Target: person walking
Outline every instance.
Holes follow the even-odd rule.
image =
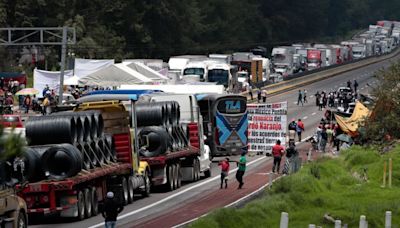
[[[303,99],[301,90],[299,90],[298,93],[298,98],[297,105],[299,105],[301,103],[303,107]]]
[[[298,119],[298,121],[296,125],[296,130],[298,137],[298,141],[301,142],[302,137],[302,133],[305,129],[304,128],[304,123],[300,120],[302,119]]]
[[[279,175],[280,169],[280,165],[282,157],[284,154],[284,150],[285,150],[283,146],[281,146],[281,141],[279,140],[277,140],[275,145],[272,148],[272,154],[274,158],[273,169],[272,167],[272,172],[275,173],[275,169]]]
[[[262,97],[263,104],[264,103],[266,103],[267,96],[267,92],[264,88],[261,93]]]
[[[357,93],[358,83],[355,78],[353,84],[354,88],[354,92]]]
[[[246,161],[247,163],[246,156],[246,152],[242,152],[241,156],[237,164],[238,164],[238,169],[236,173],[236,178],[239,183],[238,189],[240,189],[242,188],[244,184],[243,179],[244,174],[246,170]]]
[[[315,95],[316,101],[316,105],[318,108],[319,104],[321,95],[320,94],[318,90]]]
[[[307,98],[307,92],[304,88],[303,93],[303,103],[308,103]]]
[[[288,128],[289,132],[289,141],[295,141],[295,137],[296,133],[297,125],[294,118],[293,120],[292,118],[292,120],[289,124]]]
[[[107,196],[104,202],[102,213],[102,215],[105,219],[105,227],[108,228],[115,228],[118,214],[123,211],[123,206],[117,202],[114,198],[114,193],[112,192],[108,192],[106,196]]]
[[[32,103],[32,100],[30,96],[31,95],[27,95],[24,99],[24,100],[23,104],[24,102],[25,113],[27,114],[29,111],[29,109]]]
[[[325,126],[324,128],[323,126],[322,129],[320,137],[320,151],[323,153],[325,153],[325,150],[327,142],[328,136],[326,130]]]
[[[221,166],[221,178],[220,189],[224,188],[223,187],[224,182],[225,184],[225,190],[227,187],[228,177],[230,165],[229,163],[229,159],[228,157],[224,160],[220,161],[218,165]]]
[[[347,83],[347,87],[351,89],[352,88],[352,84],[350,80],[348,80]]]
[[[248,92],[250,95],[252,101],[253,99],[253,93],[251,84],[249,83],[247,87]]]
[[[262,95],[261,97],[261,92],[260,87],[257,91],[257,99],[259,104],[261,101]]]
[[[286,149],[286,153],[285,154],[286,158],[284,167],[282,171],[283,174],[290,174],[291,172],[295,172],[297,171],[297,167],[294,167],[295,163],[294,164],[297,155],[298,153],[295,147],[295,143],[294,142],[290,142],[289,144],[289,148]]]
[[[321,97],[320,95],[318,103],[319,105],[319,111],[322,111],[324,102],[322,95]]]

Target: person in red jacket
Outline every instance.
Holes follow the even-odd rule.
[[[229,158],[224,158],[226,159],[219,162],[219,166],[221,166],[221,181],[220,186],[221,190],[223,187],[223,183],[225,183],[225,188],[227,188],[227,184],[228,180],[227,178],[229,173],[230,164],[229,163]]]
[[[281,160],[285,150],[283,146],[281,146],[281,141],[279,140],[277,140],[276,145],[275,144],[272,148],[272,154],[274,158],[274,162],[272,170],[273,173],[275,173],[275,168],[276,168],[278,175],[279,173]]]
[[[301,138],[302,133],[305,129],[304,127],[304,123],[300,120],[302,119],[298,119],[297,125],[296,126],[296,130],[298,137],[298,141],[301,142],[302,136]]]

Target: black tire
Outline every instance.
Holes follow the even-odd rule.
[[[17,227],[15,228],[26,228],[28,227],[27,216],[25,212],[20,211],[18,215],[17,222],[16,226],[17,224]]]
[[[126,178],[125,177],[121,177],[121,181],[122,195],[122,201],[123,205],[127,205],[129,202],[129,196],[128,183]]]
[[[127,176],[128,188],[128,194],[129,192],[128,196],[129,200],[128,201],[129,204],[133,202],[134,200],[134,190],[135,192],[134,186],[135,188],[134,183],[134,178],[133,176],[129,176],[128,178]]]
[[[77,220],[81,221],[81,220],[85,219],[85,210],[84,195],[82,191],[78,191],[77,196],[77,203],[78,211]]]
[[[85,188],[83,191],[85,203],[85,216],[86,218],[90,218],[92,215],[92,197],[91,190],[89,188]]]
[[[36,181],[44,179],[45,177],[41,167],[41,155],[50,147],[46,146],[45,147],[29,148],[25,148],[22,158],[23,159],[25,168],[23,174],[26,180],[33,182]],[[17,176],[20,174],[16,174]]]
[[[197,158],[195,159],[194,160],[194,169],[195,177],[194,181],[198,181],[200,178],[200,171],[199,162]]]
[[[151,186],[151,181],[148,173],[146,170],[144,177],[143,176],[144,180],[144,190],[142,192],[142,196],[144,197],[148,197],[150,196]]]
[[[47,149],[42,156],[41,160],[43,171],[47,174],[49,179],[64,179],[75,175],[79,173],[82,169],[82,161],[83,161],[81,153],[76,147],[69,144],[61,144],[59,145],[54,145]]]
[[[178,175],[177,164],[172,164],[171,167],[172,165],[173,179],[173,188],[174,190],[178,188]]]
[[[152,126],[150,127],[145,127],[139,132],[140,146],[141,147],[147,144],[147,138],[149,141],[149,145],[146,152],[142,153],[143,156],[148,157],[153,157],[167,152],[168,145],[168,141],[169,137],[167,132],[164,127]]]
[[[182,177],[181,170],[181,166],[178,162],[177,167],[177,188],[180,188],[182,184]]]
[[[166,189],[167,191],[171,191],[174,190],[173,172],[173,168],[172,168],[173,166],[172,165],[168,165],[167,168],[167,180]]]
[[[166,107],[163,102],[153,102],[151,103],[144,103],[135,105],[136,111],[136,115],[138,127],[153,126],[160,126],[164,125],[167,121],[167,113]]]
[[[98,215],[99,211],[99,205],[97,196],[97,192],[95,187],[92,187],[91,190],[91,199],[92,211],[92,215],[94,216]]]
[[[207,178],[211,177],[212,173],[211,172],[211,168],[207,169],[209,170],[204,171],[204,176]]]

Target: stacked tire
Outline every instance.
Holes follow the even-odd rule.
[[[138,133],[140,148],[145,147],[146,149],[141,151],[141,155],[147,157],[152,157],[164,154],[168,151],[176,151],[188,146],[188,141],[182,128],[179,121],[180,117],[180,107],[178,103],[173,101],[169,101],[167,102],[155,102],[139,104],[135,106],[136,110],[137,126],[138,126],[139,134]]]
[[[36,181],[44,179],[63,179],[74,176],[79,173],[82,169],[87,170],[106,165],[116,161],[116,156],[111,136],[103,133],[104,122],[101,113],[97,111],[83,111],[81,112],[62,112],[49,116],[30,117],[26,124],[26,135],[29,147],[26,149],[23,157],[26,169],[25,178],[31,181]]]

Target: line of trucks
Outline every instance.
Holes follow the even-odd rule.
[[[251,50],[251,52],[236,52],[232,54],[186,55],[176,56],[170,57],[167,65],[169,77],[174,79],[174,83],[187,83],[204,82],[215,83],[219,85],[224,85],[228,92],[233,92],[244,91],[250,82],[254,85],[267,81],[274,83],[283,80],[286,76],[305,71],[309,71],[350,61],[387,53],[392,51],[400,43],[400,22],[394,21],[379,21],[374,25],[370,25],[367,31],[358,34],[350,40],[343,41],[339,44],[331,44],[303,43],[274,47],[270,54],[271,58],[266,58],[267,52],[265,48],[259,47]],[[163,67],[161,62],[159,68]]]
[[[129,99],[109,100],[100,99],[81,103],[72,110],[59,112],[46,116],[29,117],[25,125],[26,138],[28,143],[22,158],[17,161],[0,162],[0,167],[6,177],[1,179],[0,192],[0,225],[7,224],[6,227],[26,227],[29,217],[34,219],[49,215],[53,215],[80,220],[97,215],[101,209],[101,203],[108,191],[113,191],[120,202],[128,204],[134,201],[134,195],[149,196],[151,188],[161,188],[165,191],[171,191],[181,187],[183,181],[198,181],[203,174],[206,178],[211,176],[210,148],[205,144],[206,138],[203,131],[203,119],[195,96],[188,94],[166,94],[159,93],[140,96],[129,95]],[[17,184],[9,184],[13,181]]]

